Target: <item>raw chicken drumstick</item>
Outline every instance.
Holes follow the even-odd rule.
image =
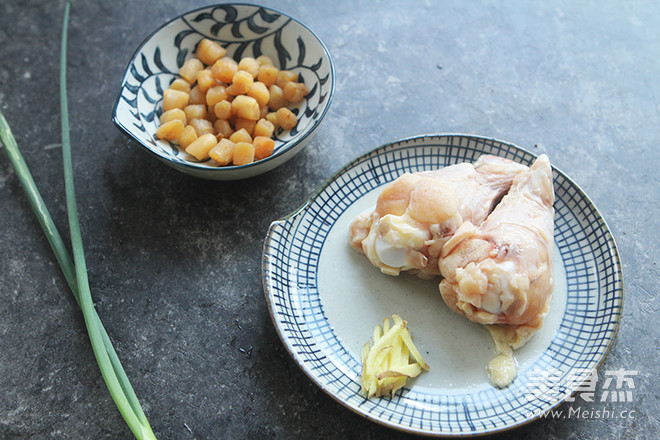
[[[488,216],[497,200],[508,191],[515,176],[529,168],[510,160],[490,155],[482,155],[475,164],[463,163],[449,166],[433,171],[403,174],[385,188],[379,196],[374,210],[359,215],[350,225],[350,243],[357,250],[365,253],[370,262],[386,274],[397,275],[402,271],[409,271],[427,279],[440,274],[438,261],[443,245],[465,221],[478,225]]]
[[[547,156],[541,154],[530,168],[516,176],[508,193],[483,223],[476,226],[468,221],[463,223],[452,237],[443,246],[439,266],[444,279],[439,283],[442,297],[451,309],[475,322],[488,325],[500,353],[506,353],[523,345],[542,324],[548,308],[553,287],[553,265],[554,193],[551,167]]]

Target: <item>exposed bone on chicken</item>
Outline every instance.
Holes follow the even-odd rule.
[[[551,167],[547,156],[541,155],[528,170],[516,176],[508,193],[479,227],[465,221],[442,249],[440,267],[444,279],[440,282],[440,291],[445,301],[451,309],[478,323],[487,324],[500,353],[510,355],[512,350],[521,346],[541,327],[548,308],[553,287],[553,265],[554,193]]]
[[[507,192],[514,178],[528,168],[510,160],[490,155],[482,155],[475,164],[463,163],[449,166],[433,171],[403,174],[384,189],[379,196],[374,210],[359,215],[350,225],[350,243],[356,249],[364,253],[372,264],[380,268],[383,273],[396,276],[402,271],[409,271],[425,278],[439,275],[438,258],[445,242],[450,239],[459,226],[467,221],[477,225],[484,221],[497,201]]]

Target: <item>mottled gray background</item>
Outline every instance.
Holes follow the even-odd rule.
[[[366,439],[411,437],[368,421],[341,406],[310,382],[289,356],[275,332],[264,299],[260,276],[261,247],[269,223],[297,208],[316,187],[354,157],[386,142],[421,133],[460,132],[500,138],[549,156],[554,164],[574,179],[598,206],[616,238],[623,262],[626,290],[624,313],[618,337],[602,368],[637,370],[633,402],[614,404],[614,410],[635,411],[634,418],[576,418],[539,421],[500,436],[515,439],[659,438],[658,343],[659,240],[660,90],[660,8],[656,1],[581,1],[513,2],[481,1],[395,2],[263,1],[307,23],[325,41],[336,63],[337,89],[329,114],[308,147],[293,160],[268,174],[235,183],[209,182],[185,176],[156,161],[112,126],[110,115],[125,66],[137,45],[159,24],[187,10],[211,3],[202,1],[107,1],[76,1],[71,12],[68,71],[69,101],[77,194],[92,291],[99,312],[159,439]],[[0,151],[0,439],[115,439],[131,437],[100,377],[80,314],[4,153]],[[66,232],[58,98],[58,61],[63,1],[0,1],[0,103],[57,225]],[[596,412],[613,404],[576,402],[571,407]]]

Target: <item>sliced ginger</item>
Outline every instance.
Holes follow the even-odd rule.
[[[368,340],[362,350],[362,360],[363,366],[361,378],[361,392],[369,398],[388,395],[392,396],[406,384],[407,379],[418,376],[423,370],[428,371],[430,367],[424,360],[419,351],[413,343],[411,334],[406,321],[396,314],[389,318],[384,319],[382,327],[378,325],[374,328],[372,345]],[[391,319],[394,325],[389,324]]]

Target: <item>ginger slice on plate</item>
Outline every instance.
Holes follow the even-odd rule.
[[[412,337],[406,321],[396,314],[389,318],[384,319],[382,327],[378,325],[374,328],[372,345],[369,341],[363,346],[361,358],[363,365],[361,379],[361,392],[369,398],[388,395],[392,396],[405,385],[408,378],[416,377],[424,370],[429,371],[429,366],[424,360],[421,354],[412,341]],[[389,321],[393,320],[393,326]]]

